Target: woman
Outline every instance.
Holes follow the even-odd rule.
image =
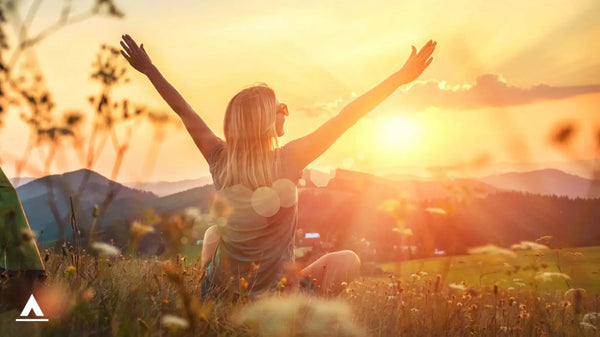
[[[375,87],[346,106],[339,113],[310,134],[278,148],[277,137],[284,135],[285,118],[288,114],[287,106],[278,101],[273,90],[263,84],[242,90],[232,98],[226,109],[224,123],[224,141],[215,135],[201,118],[152,63],[143,46],[139,46],[129,35],[123,35],[121,53],[134,68],[147,76],[162,97],[180,117],[195,143],[208,163],[216,187],[231,209],[225,222],[206,231],[202,253],[202,265],[208,273],[203,281],[203,292],[216,292],[229,286],[255,295],[283,284],[288,278],[296,276],[313,281],[315,286],[324,291],[354,277],[360,266],[360,260],[353,251],[343,251],[327,254],[297,273],[293,272],[294,235],[297,221],[297,196],[296,185],[304,168],[323,153],[350,127],[394,92],[399,86],[415,80],[431,62],[436,43],[430,40],[418,53],[413,45],[410,56],[401,69]]]

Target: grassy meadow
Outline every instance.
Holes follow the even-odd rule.
[[[237,295],[216,299],[201,298],[200,293],[201,272],[198,261],[190,261],[180,256],[165,260],[125,257],[109,249],[101,255],[48,254],[47,259],[48,280],[36,297],[49,323],[23,323],[14,321],[21,310],[11,310],[0,313],[0,330],[3,336],[249,336],[600,336],[600,246],[578,249],[524,251],[505,257],[478,255],[436,258],[381,265],[386,274],[370,277],[362,276],[348,284],[342,283],[327,296],[302,293],[289,282],[283,282],[277,291],[257,299]]]

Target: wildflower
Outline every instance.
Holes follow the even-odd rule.
[[[284,289],[285,287],[286,281],[287,283],[287,278],[283,277],[282,277],[278,283],[276,287],[277,290],[280,291]],[[241,279],[240,282],[242,282]],[[247,285],[246,286],[247,288]]]
[[[365,331],[355,323],[350,306],[345,302],[334,300],[328,300],[303,296],[295,295],[293,296],[271,296],[263,297],[247,305],[241,307],[238,312],[233,315],[234,324],[247,326],[250,330],[247,335],[256,336],[312,336],[316,337],[323,336],[365,336]]]
[[[439,275],[436,275],[436,279],[434,287],[434,292],[438,293],[437,292],[439,291],[441,283],[441,275],[437,274]]]
[[[431,208],[426,208],[424,211],[431,214],[442,215],[447,215],[447,213],[444,209],[440,208],[436,208],[430,207]]]
[[[241,277],[239,281],[239,285],[241,290],[245,290],[247,289],[249,284],[244,277]]]
[[[572,294],[579,293],[585,293],[586,291],[585,289],[581,288],[571,288],[565,292],[564,296],[567,297]]]
[[[92,249],[97,251],[99,254],[109,256],[116,256],[120,255],[120,250],[116,247],[112,245],[102,242],[96,242],[92,243]]]
[[[187,329],[189,326],[189,322],[183,318],[178,316],[168,314],[161,317],[161,324],[164,326],[168,328],[175,329]]]
[[[150,233],[154,232],[154,227],[144,225],[137,221],[135,221],[131,224],[130,231],[132,235],[135,239],[138,239]]]
[[[74,273],[76,271],[76,267],[72,265],[69,265],[66,270],[69,273]]]
[[[584,315],[581,323],[584,323],[589,324],[595,327],[596,325],[600,324],[600,312],[589,312]]]
[[[458,290],[465,290],[468,288],[465,285],[461,284],[454,283],[450,283],[448,286],[453,289]]]
[[[597,327],[589,323],[585,322],[580,322],[580,325],[585,329],[583,330],[592,331],[596,331]]]
[[[489,244],[484,246],[480,246],[468,249],[468,253],[471,254],[495,255],[505,256],[513,258],[517,256],[516,255],[513,251],[506,249],[502,248],[492,244]]]
[[[570,301],[561,301],[559,304],[561,307],[566,308],[570,307],[572,305]]]
[[[169,304],[169,300],[167,299],[163,299],[162,302],[162,304],[167,305]]]
[[[570,280],[570,276],[566,274],[558,272],[539,272],[535,277],[536,280],[544,282],[549,281],[550,281],[554,278],[558,278],[566,280]]]
[[[420,311],[418,309],[413,307],[413,308],[410,309],[411,313],[416,314]]]
[[[183,215],[185,219],[194,220],[202,215],[199,209],[194,207],[189,207],[184,210]]]
[[[548,246],[539,243],[528,241],[522,241],[518,244],[513,244],[511,247],[512,250],[544,250],[549,249]]]
[[[573,296],[573,310],[576,315],[578,315],[582,312],[583,308],[583,299],[585,291],[585,290],[580,288],[576,288],[575,290],[574,288],[572,292]],[[569,291],[566,292],[569,293]]]

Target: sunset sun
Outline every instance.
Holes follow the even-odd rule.
[[[419,124],[414,119],[407,117],[394,117],[381,120],[378,130],[379,134],[379,142],[389,149],[408,149],[417,145],[421,136],[421,129]]]

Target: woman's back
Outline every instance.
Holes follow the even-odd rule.
[[[209,266],[204,291],[208,291],[215,285],[226,286],[229,280],[233,281],[232,286],[237,290],[239,281],[243,276],[249,294],[258,294],[274,287],[286,273],[286,268],[292,268],[294,260],[294,235],[297,223],[297,192],[296,185],[301,175],[301,171],[296,164],[289,150],[285,146],[275,150],[276,159],[273,169],[275,180],[271,186],[265,186],[252,190],[246,186],[239,184],[223,188],[218,181],[219,169],[218,162],[227,152],[225,143],[219,142],[210,152],[209,165],[217,191],[217,198],[227,205],[229,216],[217,227],[220,239],[213,261]]]

